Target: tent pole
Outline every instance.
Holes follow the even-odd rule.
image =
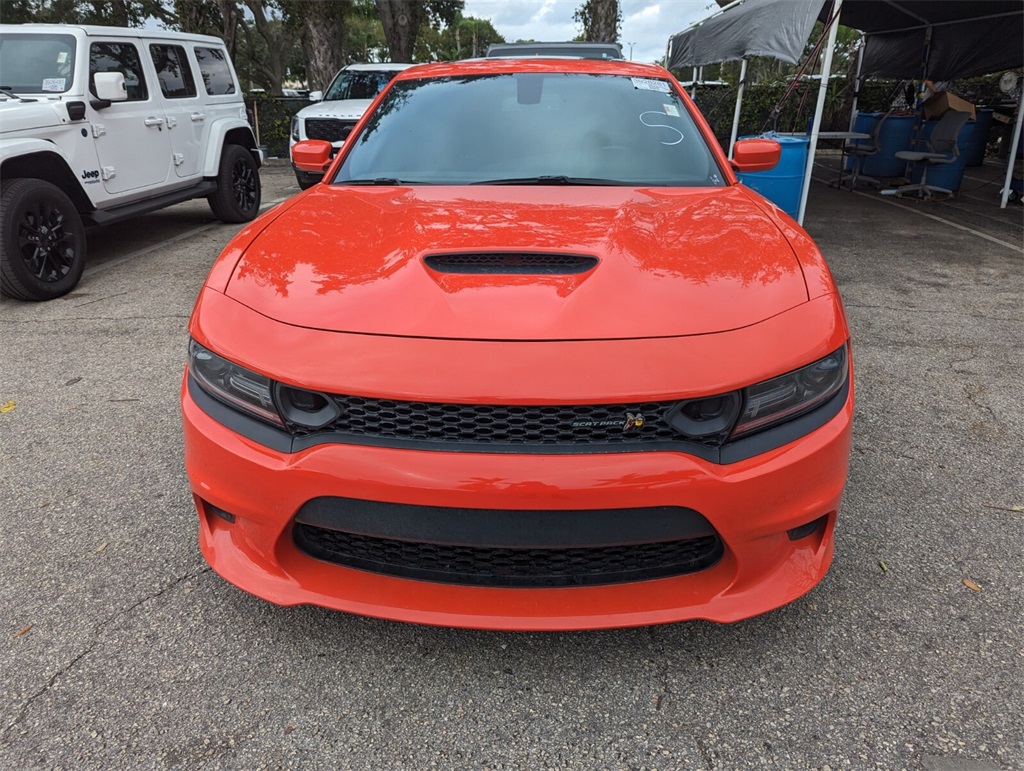
[[[747,66],[747,58],[741,60],[740,78],[734,114],[734,118],[730,140],[728,157],[731,161],[733,154],[733,150],[737,137],[745,85]]]
[[[1019,98],[1014,130],[1012,138],[1003,188],[1001,192],[1001,203],[1000,208],[1005,209],[1008,201],[1012,177],[1012,173],[1014,168],[1018,149],[1021,139],[1022,116],[1024,116],[1024,106]]]
[[[696,87],[698,76],[698,70],[696,66],[693,68],[691,88],[691,94],[690,92],[691,99],[695,99],[696,91]]]
[[[866,46],[866,35],[862,35],[860,39],[857,65],[854,83],[854,92],[852,102],[849,131],[854,131],[857,113],[859,92],[861,88],[861,76],[864,54]]]
[[[843,0],[835,0],[832,14],[834,21],[830,27],[825,51],[822,61],[821,78],[811,133],[806,166],[801,193],[797,220],[799,224],[803,223],[822,115],[828,87],[833,57]]]

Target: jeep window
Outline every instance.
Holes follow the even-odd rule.
[[[390,88],[357,137],[348,140],[349,150],[333,182],[343,184],[389,180],[419,184],[575,184],[649,186],[724,186],[724,175],[684,102],[669,80],[619,75],[539,72],[464,76],[396,81]]]
[[[150,52],[157,74],[162,93],[167,98],[182,98],[195,97],[197,93],[194,77],[184,49],[182,46],[150,44]]]
[[[25,34],[12,33],[0,35],[0,84],[16,93],[64,93],[70,90],[73,84],[76,44],[73,36],[60,34]]]
[[[194,51],[198,62],[205,89],[208,95],[226,95],[235,93],[235,85],[225,51],[220,49],[201,47],[195,47]]]
[[[398,72],[392,71],[341,70],[329,87],[324,97],[324,101],[337,101],[353,99],[373,99]]]
[[[106,72],[121,72],[124,76],[127,93],[127,101],[144,101],[148,99],[148,92],[137,48],[132,43],[93,43],[90,48],[90,91],[95,95],[94,74]]]

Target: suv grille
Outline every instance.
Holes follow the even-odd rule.
[[[473,443],[526,446],[535,445],[610,445],[617,446],[679,441],[680,437],[662,417],[677,402],[651,402],[624,404],[539,406],[515,405],[490,405],[408,402],[336,395],[332,397],[341,409],[341,418],[315,433],[326,432],[356,438],[393,442],[412,441],[459,444]],[[292,426],[293,435],[307,435],[315,432]]]
[[[292,534],[299,549],[313,557],[336,564],[377,573],[449,584],[533,588],[615,584],[688,574],[710,567],[718,561],[723,551],[722,541],[715,535],[673,541],[630,545],[575,548],[495,548],[431,544],[365,536],[296,523]]]
[[[313,118],[305,120],[306,138],[311,139],[317,139],[332,142],[345,141],[357,121],[350,121],[334,119]]]

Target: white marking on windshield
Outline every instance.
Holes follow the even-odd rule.
[[[641,123],[645,126],[653,128],[662,128],[667,129],[678,134],[678,138],[674,141],[661,141],[660,143],[667,146],[673,146],[682,142],[684,138],[684,134],[678,129],[673,126],[662,123],[648,123],[644,116],[653,115],[660,117],[665,117],[664,113],[652,110],[641,113],[639,117]]]

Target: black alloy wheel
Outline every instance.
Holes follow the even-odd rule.
[[[260,210],[261,186],[258,167],[252,154],[247,148],[237,145],[226,145],[223,149],[219,172],[217,178],[218,190],[207,198],[215,217],[226,223],[239,223],[253,220]]]
[[[0,239],[0,289],[4,295],[15,299],[36,301],[53,299],[68,293],[77,285],[84,270],[86,251],[86,243],[83,224],[76,208],[70,199],[60,188],[43,180],[27,178],[4,181],[0,198],[3,230]]]

